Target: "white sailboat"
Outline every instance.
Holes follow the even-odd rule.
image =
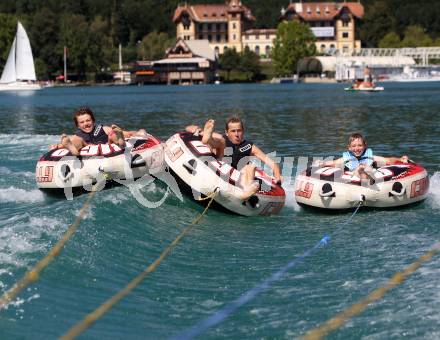
[[[19,21],[17,25],[17,30],[7,61],[0,79],[0,91],[4,91],[39,90],[42,88],[40,84],[36,83],[36,76],[32,52],[30,42],[25,30]]]

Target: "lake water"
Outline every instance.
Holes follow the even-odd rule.
[[[215,339],[297,338],[355,303],[386,283],[388,279],[415,261],[440,239],[440,113],[440,83],[386,84],[383,93],[345,93],[343,84],[321,85],[235,85],[176,87],[101,87],[49,88],[32,95],[0,94],[0,294],[4,292],[49,251],[74,220],[86,199],[85,194],[70,201],[48,197],[37,189],[34,177],[35,164],[49,144],[58,142],[60,133],[73,133],[72,113],[77,106],[90,105],[101,123],[116,123],[127,129],[143,127],[163,141],[186,125],[215,118],[221,131],[226,117],[235,114],[245,118],[246,136],[266,152],[273,152],[288,164],[286,157],[293,157],[293,167],[284,166],[284,186],[288,195],[286,205],[278,216],[245,218],[211,210],[180,242],[165,261],[140,285],[83,334],[84,339],[128,338],[164,339],[181,336],[191,328],[200,331],[200,338]],[[176,236],[203,210],[186,197],[183,202],[171,195],[156,209],[145,208],[122,186],[97,193],[77,231],[57,258],[42,272],[38,281],[27,288],[0,314],[0,339],[49,339],[59,337],[120,289],[155,260]],[[363,132],[376,154],[386,156],[406,154],[427,168],[431,182],[429,197],[421,204],[397,210],[360,210],[348,224],[351,213],[325,214],[303,210],[295,203],[292,186],[299,157],[341,155],[350,133]],[[437,255],[387,294],[329,335],[329,339],[431,339],[440,337],[440,261]],[[256,291],[262,283],[317,244],[322,237],[336,231],[329,243],[286,270],[284,274],[238,308],[224,313],[225,319],[206,329],[200,328],[203,322],[247,293]],[[141,190],[147,200],[158,201],[165,195],[165,188],[156,182]]]

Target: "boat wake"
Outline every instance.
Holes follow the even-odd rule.
[[[31,190],[27,190],[11,186],[7,188],[0,188],[0,203],[30,203],[43,202],[45,198],[43,193],[37,189]]]
[[[435,208],[440,208],[440,172],[435,172],[430,178],[429,198]]]
[[[295,196],[295,188],[294,179],[292,179],[288,182],[286,181],[282,186],[285,191],[286,195],[285,203],[285,207],[288,208],[292,209],[297,212],[301,210],[301,208],[296,201]]]

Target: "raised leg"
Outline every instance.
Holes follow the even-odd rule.
[[[242,201],[247,199],[256,193],[259,189],[259,183],[253,179],[255,179],[255,172],[256,168],[255,164],[252,164],[252,163],[247,165],[243,168],[241,172],[242,176],[242,180],[241,183],[243,187],[243,191],[244,191],[241,197]]]
[[[212,136],[214,129],[215,125],[215,121],[213,119],[209,119],[205,124],[203,132],[202,143],[213,146],[212,145]]]

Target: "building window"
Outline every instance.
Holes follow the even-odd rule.
[[[265,52],[267,59],[270,55],[270,47],[268,44],[265,48]]]
[[[259,40],[259,34],[256,34],[255,37],[256,40]]]
[[[208,39],[210,43],[212,39],[212,38],[211,34],[208,34]]]
[[[343,38],[349,38],[349,33],[347,32],[343,32],[342,35]]]
[[[221,41],[221,36],[222,35],[218,34],[216,36],[216,41],[219,42]]]
[[[320,48],[321,52],[324,52],[326,47],[324,44],[321,44]]]
[[[191,24],[191,21],[189,16],[188,13],[185,12],[182,16],[182,24],[184,28],[184,30],[188,30]]]
[[[348,27],[349,25],[349,21],[343,21],[342,23],[343,27]]]
[[[340,19],[342,20],[344,27],[345,25],[346,23],[348,26],[348,24],[351,20],[350,16],[346,9],[344,9],[342,15],[341,13]]]
[[[216,55],[220,54],[219,53],[219,48],[217,45],[214,50]]]
[[[211,30],[211,24],[207,24],[207,29],[210,30]]]
[[[258,55],[260,55],[260,47],[257,45],[255,48],[255,53]]]
[[[203,34],[199,34],[198,37],[199,40],[202,40],[203,38]]]
[[[348,52],[349,48],[348,46],[344,45],[343,48],[343,52],[346,53]]]
[[[270,34],[268,33],[266,33],[266,38],[267,40],[270,39]]]
[[[233,39],[235,42],[236,38],[236,34],[233,34]]]
[[[233,23],[232,27],[234,28],[232,29],[236,29],[236,23]]]
[[[227,46],[224,46],[224,51],[223,49],[224,53],[228,48]]]

